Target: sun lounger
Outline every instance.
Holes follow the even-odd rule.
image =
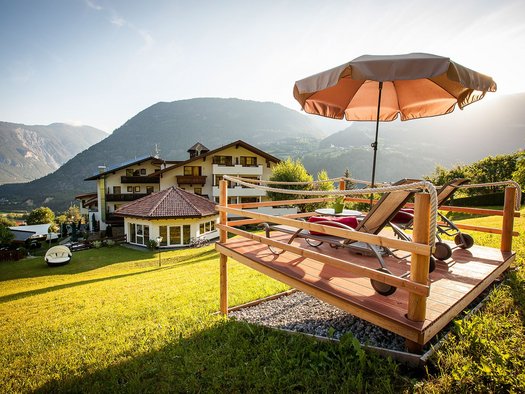
[[[72,257],[72,253],[68,247],[62,245],[58,245],[50,248],[45,255],[45,260],[49,267],[53,267],[65,265],[69,263]]]
[[[454,237],[454,241],[457,246],[464,249],[468,249],[474,245],[474,239],[468,234],[462,233],[446,216],[438,212],[439,218],[443,224],[437,226],[437,230],[434,257],[440,260],[446,260],[452,256],[452,248],[447,244],[442,242],[441,235],[445,235]],[[409,209],[403,209],[392,219],[391,223],[395,233],[402,239],[411,240],[409,236],[405,234],[403,230],[408,230],[412,229],[413,223],[413,210]],[[464,178],[457,178],[447,183],[441,187],[437,193],[437,204],[439,208],[451,199],[459,186],[469,182],[469,180]]]
[[[416,190],[401,190],[392,192],[384,193],[380,200],[375,204],[368,214],[361,219],[355,221],[355,226],[350,226],[343,223],[339,220],[328,218],[321,219],[317,216],[315,220],[316,224],[339,227],[347,230],[377,235],[393,218],[406,203],[414,194]],[[379,271],[390,273],[384,261],[382,256],[386,254],[395,256],[389,249],[371,244],[356,241],[349,238],[345,238],[329,235],[325,235],[294,227],[278,225],[271,225],[267,223],[262,223],[266,231],[266,235],[269,239],[271,231],[276,231],[292,235],[286,243],[291,244],[295,238],[303,238],[310,246],[318,247],[325,243],[337,248],[346,248],[353,252],[364,255],[374,256],[378,261],[380,265]],[[392,286],[372,280],[372,285],[377,292],[383,295],[389,295],[394,293],[396,288]],[[269,245],[269,249],[276,255],[283,253],[283,250]],[[430,272],[434,271],[435,265],[435,261],[431,257]],[[406,180],[401,180],[393,185],[404,184],[410,182]]]

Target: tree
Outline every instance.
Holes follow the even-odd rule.
[[[315,190],[326,191],[330,191],[334,190],[334,185],[332,181],[328,181],[329,177],[326,170],[321,170],[317,175],[317,181],[322,181],[319,183],[317,183],[310,189]],[[307,212],[311,212],[317,210],[315,209],[323,208],[327,206],[327,202],[322,202],[318,203],[305,204],[304,210]],[[328,195],[323,196],[303,196],[309,198],[313,198],[328,197]]]
[[[41,224],[45,224],[53,222],[55,216],[53,212],[50,208],[46,207],[40,207],[30,212],[26,220],[28,225]]]
[[[345,179],[346,178],[347,178],[345,181],[345,189],[348,190],[353,189],[356,183],[350,180],[352,178],[350,170],[347,168],[346,168],[343,175]]]
[[[14,237],[14,234],[10,231],[11,230],[2,224],[0,224],[0,244],[7,244],[11,242]]]
[[[310,189],[313,178],[307,171],[299,159],[295,160],[288,158],[274,166],[272,174],[270,178],[271,181],[288,182],[307,182],[302,185],[293,185],[281,184],[271,185],[271,186],[282,189],[295,190],[306,190]],[[288,194],[276,192],[267,192],[268,197],[272,200],[276,201],[304,198],[304,195]]]
[[[80,222],[83,220],[83,216],[81,215],[79,206],[75,205],[71,205],[64,213],[67,219],[68,223],[76,222]]]
[[[516,163],[516,168],[512,175],[512,179],[518,183],[519,183],[523,191],[524,189],[525,191],[525,152],[520,152],[520,155]]]
[[[8,218],[4,216],[0,216],[0,225],[2,225],[6,227],[12,227],[17,225],[17,223],[15,221]]]

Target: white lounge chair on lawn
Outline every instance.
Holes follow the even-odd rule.
[[[58,245],[50,248],[46,253],[45,258],[46,263],[51,267],[65,265],[69,263],[72,257],[72,253],[68,247],[62,245]]]

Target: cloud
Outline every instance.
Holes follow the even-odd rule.
[[[144,43],[144,44],[141,49],[142,51],[147,50],[153,46],[155,42],[154,38],[153,38],[149,32],[143,29],[138,29],[137,31]]]
[[[99,11],[103,9],[104,8],[90,0],[85,0],[86,5],[91,8],[97,11]]]
[[[127,21],[121,17],[115,16],[111,18],[110,23],[119,27],[121,27],[127,24]]]

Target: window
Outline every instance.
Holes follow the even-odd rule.
[[[146,175],[146,169],[142,168],[141,170],[140,168],[140,175]]]
[[[143,225],[139,224],[136,224],[136,243],[140,244],[144,244],[144,238]]]
[[[149,194],[153,193],[154,191],[154,187],[152,186],[147,186],[146,189],[146,193]]]
[[[184,175],[187,176],[201,176],[202,172],[201,170],[202,170],[201,166],[184,166]]]
[[[209,222],[200,223],[199,228],[199,234],[201,235],[215,230],[215,221],[207,221]]]
[[[172,245],[180,245],[181,243],[181,235],[180,226],[171,226],[169,229],[169,244]]]
[[[202,195],[202,187],[195,187],[194,189],[194,193],[198,195]]]
[[[129,223],[129,233],[128,235],[130,244],[131,243],[136,243],[136,227],[134,223]]]
[[[121,194],[121,186],[113,186],[113,194]]]
[[[188,245],[190,242],[191,236],[190,225],[183,225],[183,243],[184,245]]]
[[[241,203],[254,203],[258,202],[259,198],[257,197],[241,197],[240,200]]]
[[[135,186],[134,188],[134,192],[136,193],[140,193],[141,187],[139,186]]]
[[[167,246],[168,244],[168,230],[167,226],[159,226],[159,236],[162,237],[162,241],[160,242],[160,246]]]
[[[227,203],[230,204],[237,204],[237,197],[228,197],[228,199]]]
[[[243,166],[248,166],[250,167],[257,166],[257,157],[245,156],[241,156],[240,159],[240,164]]]
[[[133,176],[133,169],[126,169],[126,176],[130,176],[129,177]]]
[[[142,244],[147,245],[150,239],[149,234],[149,226],[145,225],[144,226],[144,243]]]
[[[220,181],[223,180],[223,175],[215,175],[215,185],[213,186],[218,186],[220,185]],[[229,181],[227,181],[227,186],[228,188],[232,188],[233,186],[233,182]]]
[[[214,156],[212,162],[214,164],[229,166],[232,166],[233,164],[232,156]]]
[[[132,193],[133,191],[133,186],[127,186],[127,191],[128,193]]]

